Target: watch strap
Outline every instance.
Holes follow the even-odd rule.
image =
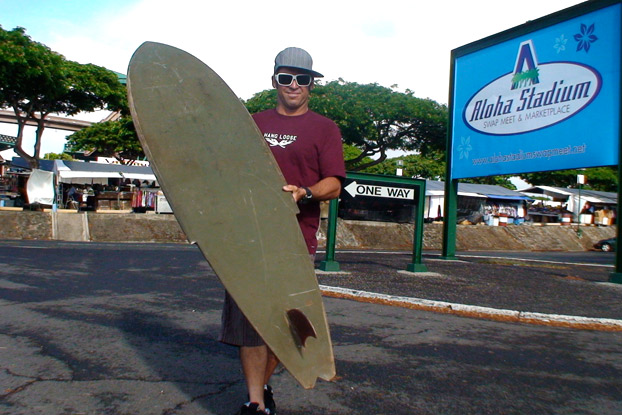
[[[300,201],[302,202],[300,203],[306,203],[310,201],[312,199],[313,195],[311,191],[308,187],[304,186],[301,188],[304,189],[306,194],[305,195]]]

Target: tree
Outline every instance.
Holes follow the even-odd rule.
[[[63,160],[72,161],[73,157],[69,154],[65,153],[46,153],[43,158],[45,160]]]
[[[356,158],[360,156],[361,152],[361,150],[356,147],[349,144],[343,143],[343,152],[344,160],[351,160]],[[368,163],[373,159],[369,158],[362,159],[362,163]]]
[[[130,160],[135,160],[145,156],[137,136],[133,122],[131,117],[121,117],[119,120],[96,123],[88,127],[78,131],[67,137],[67,146],[73,151],[78,151],[83,150],[100,153],[108,157],[113,157],[123,164]]]
[[[340,128],[345,143],[357,147],[361,153],[353,159],[346,159],[346,167],[350,170],[358,171],[381,163],[387,158],[387,150],[417,151],[424,155],[444,150],[445,146],[448,111],[447,107],[432,100],[415,97],[412,91],[400,92],[375,84],[359,84],[339,79],[323,85],[319,83],[315,86],[310,104],[311,109],[335,121]],[[274,107],[276,100],[276,91],[268,90],[257,94],[247,101],[246,105],[251,113]]]
[[[25,33],[25,29],[18,27],[8,32],[0,27],[0,108],[11,108],[16,116],[18,128],[15,150],[21,157],[25,158],[32,168],[37,168],[39,163],[42,136],[45,128],[46,117],[52,113],[74,115],[82,111],[93,111],[97,109],[117,110],[126,107],[125,87],[119,83],[115,73],[104,68],[90,64],[83,65],[66,59],[43,44],[34,41]],[[34,151],[31,156],[23,149],[24,128],[27,123],[34,123],[37,127],[35,137]]]
[[[427,158],[419,154],[414,154],[388,159],[379,164],[366,168],[364,172],[377,174],[396,175],[397,161],[400,160],[404,163],[402,167],[404,177],[412,177],[433,180],[442,180],[445,173],[445,169],[444,154],[440,153],[429,154]]]
[[[473,178],[461,179],[461,182],[470,183],[492,185],[497,185],[505,187],[511,190],[516,190],[517,188],[509,179],[514,176],[508,175],[497,175],[493,176],[489,176],[479,177]]]
[[[616,192],[618,187],[618,182],[617,167],[599,167],[580,170],[573,169],[569,170],[550,171],[520,174],[520,177],[524,180],[535,186],[540,185],[544,185],[560,187],[578,187],[577,180],[577,175],[581,174],[585,175],[586,183],[583,187],[588,189],[612,192]]]

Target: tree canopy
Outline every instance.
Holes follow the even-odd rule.
[[[52,113],[74,115],[82,111],[93,111],[97,109],[119,110],[127,106],[125,89],[114,72],[92,64],[80,64],[66,59],[43,44],[33,41],[26,33],[25,29],[19,27],[9,31],[5,30],[0,25],[0,108],[11,108],[17,119],[17,140],[15,151],[27,160],[31,167],[36,168],[40,159],[41,141],[47,116]],[[24,128],[28,122],[34,122],[37,126],[33,154],[29,154],[23,147]]]
[[[124,164],[129,161],[145,157],[144,153],[137,136],[133,122],[131,117],[121,117],[119,120],[96,123],[88,127],[74,133],[67,138],[67,146],[74,151],[85,150],[99,153],[105,156],[116,158],[120,163]]]
[[[310,104],[311,109],[335,121],[341,130],[344,143],[360,149],[360,154],[354,158],[345,160],[347,169],[357,171],[383,162],[387,157],[387,150],[417,151],[424,155],[444,150],[446,138],[447,116],[447,107],[432,100],[415,97],[412,91],[401,92],[375,84],[360,84],[340,79],[323,85],[319,83],[314,87]],[[245,103],[251,113],[275,107],[276,101],[276,90],[266,90],[255,95]]]
[[[551,171],[528,173],[520,174],[521,178],[535,186],[540,185],[544,185],[560,187],[569,187],[578,188],[577,175],[581,174],[585,176],[586,182],[584,188],[601,191],[616,192],[618,188],[618,182],[617,167],[598,167],[579,170],[574,169],[570,170]]]
[[[470,183],[492,185],[497,185],[505,187],[512,190],[517,190],[516,186],[512,183],[511,183],[510,179],[513,175],[496,175],[494,176],[488,176],[472,178],[462,179],[461,181],[466,183]]]
[[[45,160],[59,160],[74,161],[73,157],[69,154],[65,152],[61,153],[46,153],[43,158]]]
[[[444,180],[445,168],[444,154],[440,153],[429,154],[426,158],[419,154],[413,154],[387,159],[381,163],[364,169],[366,173],[391,175],[395,175],[398,167],[397,162],[401,160],[403,172],[402,175],[406,177],[411,177],[434,180]]]

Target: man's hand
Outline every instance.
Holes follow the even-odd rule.
[[[333,199],[339,197],[341,190],[341,181],[335,177],[326,177],[315,184],[309,187],[313,195],[313,201],[321,201]],[[291,192],[295,202],[299,202],[306,194],[305,188],[290,184],[289,184],[283,187],[283,191]]]
[[[298,203],[306,194],[306,192],[304,188],[293,185],[286,185],[283,187],[283,191],[287,192],[291,192],[295,202]]]

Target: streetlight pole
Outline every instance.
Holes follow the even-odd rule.
[[[402,176],[403,174],[403,167],[404,163],[402,159],[398,159],[396,162],[397,167],[396,170],[396,176]]]

